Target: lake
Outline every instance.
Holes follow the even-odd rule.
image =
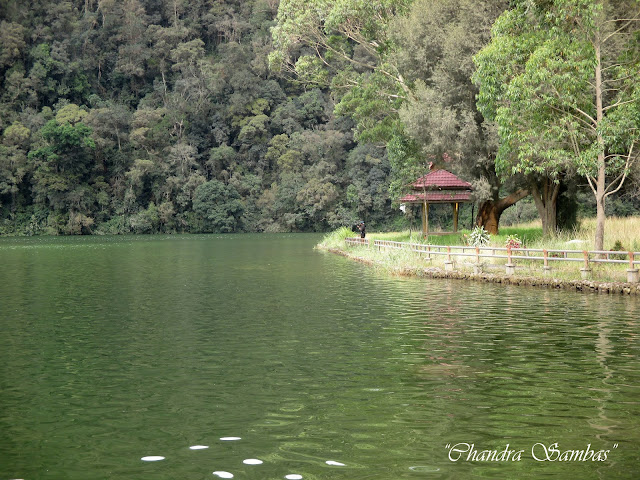
[[[519,478],[636,479],[640,468],[640,300],[634,298],[456,281],[393,277],[347,259],[314,249],[320,235],[268,235],[0,238],[0,479],[346,479],[414,479]]]

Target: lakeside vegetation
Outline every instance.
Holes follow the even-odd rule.
[[[593,250],[594,231],[596,227],[595,218],[582,219],[572,232],[566,232],[550,237],[544,237],[540,220],[503,228],[500,235],[491,235],[488,247],[504,247],[509,238],[515,236],[522,240],[522,248],[557,250]],[[433,267],[443,268],[444,255],[427,262],[424,256],[406,250],[381,250],[371,247],[346,247],[345,238],[357,236],[349,228],[341,228],[326,235],[317,248],[328,250],[339,250],[370,261],[378,268],[388,272],[410,272],[419,273],[421,269]],[[608,219],[606,232],[607,244],[605,250],[626,252],[631,251],[640,252],[640,216],[622,218],[616,217]],[[418,232],[401,231],[397,232],[372,232],[366,236],[371,240],[384,240],[422,244],[443,245],[468,245],[469,230],[462,230],[455,234],[431,236],[426,239]],[[596,281],[609,282],[626,282],[625,265],[594,264],[591,278]],[[554,278],[565,280],[575,280],[580,278],[580,264],[567,264],[555,261],[552,265]],[[542,263],[538,261],[517,260],[519,267],[516,271],[516,275],[543,276]],[[507,262],[503,259],[482,259],[486,264],[488,272],[497,272]],[[456,268],[468,271],[473,271],[473,258],[461,258]]]

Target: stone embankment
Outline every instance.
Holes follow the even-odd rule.
[[[608,282],[602,282],[590,280],[565,280],[548,277],[540,277],[516,275],[503,275],[491,273],[477,273],[458,271],[448,271],[435,267],[419,268],[399,268],[392,271],[392,274],[432,278],[469,280],[510,285],[528,286],[571,290],[585,292],[628,295],[640,295],[640,283]],[[329,249],[329,251],[369,265],[376,265],[375,261],[360,257],[352,253],[338,249]]]

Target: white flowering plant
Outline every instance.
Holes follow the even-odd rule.
[[[485,230],[483,226],[476,226],[469,235],[469,242],[471,246],[478,246],[480,247],[485,246],[489,243],[490,239],[489,233]]]

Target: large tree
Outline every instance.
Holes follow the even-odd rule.
[[[500,214],[529,193],[512,181],[505,189],[494,169],[495,150],[491,135],[475,105],[476,89],[470,79],[473,69],[472,55],[488,42],[491,23],[507,7],[507,2],[472,2],[468,0],[362,1],[308,2],[292,0],[280,2],[279,23],[273,32],[276,50],[272,55],[272,63],[294,73],[297,81],[330,85],[338,102],[336,112],[356,119],[356,138],[361,142],[377,142],[387,147],[391,169],[391,193],[397,197],[411,180],[424,173],[431,162],[442,163],[443,158],[456,159],[455,165],[448,165],[474,182],[480,206],[477,222],[497,234]]]
[[[640,75],[640,2],[636,0],[607,1],[567,0],[534,1],[521,0],[501,16],[494,27],[492,42],[476,57],[479,68],[475,78],[480,86],[479,106],[487,116],[494,117],[499,127],[500,146],[496,162],[502,169],[514,172],[535,173],[554,179],[568,171],[576,171],[585,177],[595,197],[597,209],[595,248],[602,251],[604,245],[605,199],[621,188],[638,154],[640,137],[640,86],[637,80]]]
[[[497,176],[494,162],[496,150],[494,129],[478,111],[475,100],[477,89],[470,79],[474,70],[473,55],[489,42],[491,25],[507,6],[507,1],[437,0],[416,0],[407,15],[395,20],[392,31],[397,44],[399,69],[412,86],[412,93],[400,109],[400,117],[407,131],[421,148],[423,157],[446,166],[474,184],[476,199],[480,205],[476,221],[491,233],[498,233],[500,215],[509,207],[529,194],[521,175],[503,181]]]

